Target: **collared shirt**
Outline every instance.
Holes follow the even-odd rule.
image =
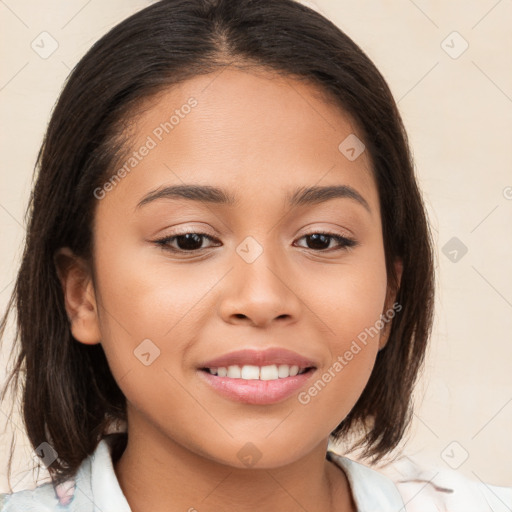
[[[395,481],[382,473],[329,450],[326,457],[344,471],[347,476],[354,501],[358,512],[436,512],[444,511],[457,512],[510,512],[512,508],[512,488],[491,486],[464,478],[454,471],[437,471],[434,475],[424,474],[408,460],[409,467],[402,465],[396,473],[401,475],[399,480]],[[117,479],[112,461],[111,446],[112,436],[105,436],[99,443],[93,454],[83,461],[73,478],[55,487],[51,482],[47,482],[31,490],[18,491],[11,494],[0,494],[0,512],[132,512]],[[404,476],[404,470],[409,471],[409,476]]]

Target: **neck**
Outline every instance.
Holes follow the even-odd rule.
[[[205,512],[222,510],[226,512],[249,512],[262,509],[289,512],[300,510],[311,512],[352,512],[356,511],[347,479],[341,468],[326,460],[327,439],[321,443],[305,456],[284,466],[269,469],[239,468],[222,464],[186,448],[165,436],[154,432],[143,436],[129,430],[127,447],[113,467],[132,512],[184,512]]]

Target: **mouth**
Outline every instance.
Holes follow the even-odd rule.
[[[264,350],[258,349],[245,349],[229,353],[204,362],[197,368],[197,375],[207,387],[228,400],[246,404],[261,405],[267,405],[281,402],[289,398],[307,384],[318,367],[317,362],[287,349],[275,347]]]
[[[229,401],[252,405],[270,405],[285,401],[297,393],[306,386],[316,372],[317,367],[311,366],[301,367],[297,365],[274,364],[265,366],[247,365],[231,365],[224,367],[201,367],[197,373],[199,378],[210,389]]]
[[[298,375],[302,375],[315,369],[315,366],[301,367],[297,365],[276,364],[262,366],[250,365],[235,365],[216,367],[209,367],[201,368],[200,370],[214,376],[232,379],[250,380],[273,381],[284,379]]]

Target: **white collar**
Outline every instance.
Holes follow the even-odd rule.
[[[346,474],[358,512],[405,512],[405,506],[401,496],[393,481],[384,475],[362,464],[328,450],[327,458],[338,465]]]
[[[107,512],[131,512],[129,505],[123,493],[114,470],[111,454],[111,444],[114,436],[102,438],[91,457],[91,484],[94,500],[94,504],[98,511]]]

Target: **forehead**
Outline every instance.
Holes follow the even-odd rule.
[[[251,71],[225,67],[215,73],[200,75],[172,87],[145,101],[132,119],[130,141],[126,153],[113,172],[125,164],[127,177],[116,188],[126,196],[144,193],[163,185],[190,183],[214,185],[231,191],[235,198],[246,200],[263,191],[268,198],[288,193],[291,188],[345,184],[358,190],[369,203],[379,203],[368,152],[364,151],[355,159],[346,157],[347,144],[359,151],[363,146],[362,138],[356,125],[350,117],[316,85],[264,70]]]

